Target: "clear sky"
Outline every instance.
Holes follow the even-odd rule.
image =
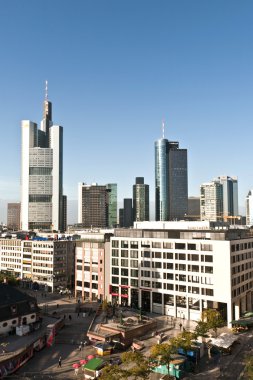
[[[154,141],[161,137],[161,122],[165,119],[166,128],[165,137],[180,142],[180,147],[188,149],[189,195],[198,196],[200,184],[220,175],[237,175],[239,182],[239,204],[243,206],[248,190],[253,187],[253,21],[253,0],[104,0],[9,0],[0,2],[0,72],[1,76],[0,107],[0,199],[20,200],[20,120],[29,119],[39,123],[41,119],[45,80],[49,81],[49,99],[53,104],[53,121],[64,126],[64,193],[71,199],[77,199],[77,182],[118,183],[118,198],[131,197],[133,184],[136,176],[143,176],[150,187],[150,199],[154,202]]]

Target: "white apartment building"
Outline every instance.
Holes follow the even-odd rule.
[[[20,279],[35,282],[42,286],[49,291],[54,291],[60,286],[67,287],[72,285],[74,280],[74,242],[70,241],[31,240],[9,239],[0,239],[0,271],[10,273]]]
[[[219,229],[209,222],[137,222],[134,229],[115,229],[115,236],[111,238],[110,301],[140,307],[144,310],[175,317],[179,317],[191,320],[200,320],[202,311],[208,308],[214,308],[220,311],[228,325],[234,319],[239,318],[242,312],[252,310],[253,298],[253,237],[248,229],[239,229],[224,227]]]

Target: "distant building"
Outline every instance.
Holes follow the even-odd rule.
[[[125,198],[123,201],[123,208],[119,209],[119,225],[122,227],[128,228],[133,226],[133,214],[132,199],[130,198]]]
[[[188,200],[188,214],[186,215],[186,219],[191,220],[200,220],[200,197],[189,197]]]
[[[142,177],[136,177],[136,181],[134,186],[133,184],[133,220],[136,221],[149,221],[149,185],[145,184],[144,183],[144,178]]]
[[[221,221],[223,216],[223,187],[221,183],[217,181],[212,181],[214,182],[205,183],[201,185],[200,190],[200,204],[201,216],[201,220],[206,221],[204,220],[211,221]]]
[[[156,221],[163,221],[183,219],[186,213],[187,215],[188,201],[188,180],[187,157],[187,149],[180,149],[178,142],[169,141],[163,137],[155,142],[155,193],[156,215]]]
[[[90,185],[84,183],[80,183],[79,186],[78,209],[78,223],[82,224],[84,228],[104,228],[108,226],[108,192],[106,186],[94,183]]]
[[[217,220],[222,221],[222,220],[231,222],[231,219],[234,223],[240,218],[238,215],[238,184],[237,177],[220,176],[212,181],[201,185],[201,220],[210,220],[214,221]]]
[[[44,103],[43,119],[39,130],[37,124],[29,120],[22,120],[21,127],[21,136],[22,140],[21,145],[21,228],[24,230],[34,230],[34,229],[63,231],[63,188],[62,184],[63,180],[63,127],[53,124],[52,117],[52,104],[47,98],[47,87]]]
[[[7,208],[7,226],[9,229],[16,230],[20,229],[20,216],[21,208],[21,204],[20,202],[18,203],[8,203]]]
[[[67,229],[67,196],[65,195],[63,195],[63,207],[62,205],[63,209],[63,231],[65,232]]]
[[[250,190],[246,198],[246,225],[251,226],[253,226],[253,190]]]
[[[117,226],[117,184],[115,183],[111,183],[106,185],[107,190],[108,194],[108,226],[109,228],[113,228]]]

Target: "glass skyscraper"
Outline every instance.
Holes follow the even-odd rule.
[[[179,143],[162,138],[155,142],[155,193],[156,215],[156,221],[176,220],[183,219],[187,213],[188,207],[188,181],[187,158],[187,149],[179,149]]]

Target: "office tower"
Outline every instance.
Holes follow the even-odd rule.
[[[21,134],[22,138],[21,147],[21,228],[24,230],[34,229],[59,230],[63,231],[63,195],[62,191],[63,169],[63,128],[58,125],[54,125],[52,119],[52,103],[48,101],[47,92],[47,82],[46,85],[46,94],[44,102],[44,106],[43,119],[41,123],[40,129],[38,129],[37,124],[29,120],[23,120],[21,123]]]
[[[238,184],[237,177],[219,176],[212,181],[206,184],[201,185],[201,220],[209,220],[230,221],[231,219],[235,222],[236,219],[241,219],[238,215]],[[202,189],[206,187],[206,190]]]
[[[108,192],[106,186],[95,183],[88,185],[84,183],[79,183],[78,192],[78,223],[82,224],[84,228],[106,228],[108,225]]]
[[[253,190],[250,190],[246,198],[246,225],[251,226],[253,226]]]
[[[201,220],[217,221],[221,221],[223,218],[223,187],[221,183],[217,181],[213,181],[211,182],[202,184],[200,188],[200,202]]]
[[[223,213],[224,219],[228,219],[229,217],[238,216],[238,181],[237,177],[221,176],[220,176],[216,179],[214,179],[214,181],[218,181],[222,184],[223,188]]]
[[[20,229],[20,217],[21,205],[18,201],[17,203],[8,203],[7,208],[7,227],[10,229],[16,230]]]
[[[200,197],[189,197],[188,200],[188,214],[186,215],[186,219],[191,220],[200,220]]]
[[[108,227],[112,228],[116,227],[117,223],[117,184],[115,183],[110,183],[112,184],[107,184],[106,186],[108,193]]]
[[[144,178],[142,177],[136,177],[135,185],[133,185],[133,220],[136,221],[149,221],[149,185],[144,184]]]
[[[122,227],[128,228],[133,226],[133,213],[132,200],[131,198],[127,198],[123,200],[123,208],[120,208],[119,211],[119,226]]]
[[[163,137],[155,142],[155,192],[156,214],[156,221],[162,221],[179,219],[183,219],[185,214],[187,214],[188,202],[188,181],[187,158],[187,149],[179,149],[179,143],[177,142],[169,141],[164,138],[164,123],[163,126]]]

